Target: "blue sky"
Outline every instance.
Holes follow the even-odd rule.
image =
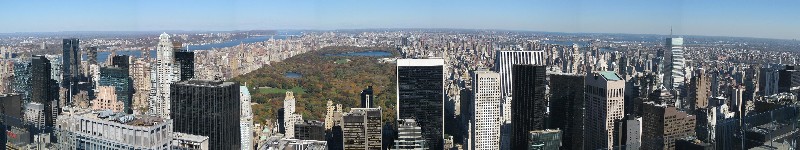
[[[148,31],[171,30],[236,30],[289,29],[349,29],[372,28],[451,28],[474,29],[501,29],[557,32],[667,34],[672,26],[676,35],[699,35],[753,37],[788,39],[800,39],[800,1],[669,1],[665,0],[643,1],[623,0],[601,1],[580,0],[576,1],[426,1],[419,0],[403,1],[248,1],[244,0],[224,1],[106,1],[97,0],[56,1],[45,0],[41,1],[0,1],[0,33],[17,32],[88,31]]]

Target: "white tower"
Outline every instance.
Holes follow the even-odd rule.
[[[159,37],[159,42],[157,46],[156,73],[157,71],[155,83],[156,82],[154,97],[151,98],[151,103],[153,114],[160,115],[161,117],[169,119],[170,109],[170,84],[179,81],[179,73],[174,62],[174,58],[173,54],[174,52],[172,48],[173,46],[169,35],[163,32]]]
[[[501,74],[486,70],[476,70],[473,75],[473,101],[471,113],[469,117],[471,121],[470,126],[470,137],[472,137],[469,147],[474,150],[493,150],[500,149],[500,138],[501,112],[500,110],[501,106],[500,102],[501,98],[500,85],[500,75]]]

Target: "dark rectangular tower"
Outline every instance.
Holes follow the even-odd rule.
[[[561,129],[563,137],[561,138],[564,145],[560,148],[565,149],[583,149],[583,120],[585,111],[584,106],[584,99],[583,95],[584,91],[584,75],[570,74],[554,74],[550,76],[550,91],[552,91],[550,95],[550,119],[551,124],[548,128],[556,128]]]
[[[397,61],[397,89],[398,107],[397,112],[398,119],[415,119],[421,128],[423,137],[427,142],[428,149],[433,150],[439,150],[443,149],[444,115],[444,88],[443,84],[444,80],[444,59],[401,59]]]
[[[528,149],[528,144],[529,131],[540,130],[545,130],[545,123],[547,103],[545,100],[546,77],[545,70],[545,66],[537,65],[512,65],[512,82],[514,83],[512,89],[512,101],[511,112],[512,118],[511,149]]]
[[[179,65],[180,69],[180,79],[181,81],[185,81],[194,78],[194,54],[193,52],[185,51],[179,51],[174,53],[176,63]]]
[[[175,83],[170,86],[171,90],[171,110],[170,115],[174,120],[173,128],[175,132],[179,132],[209,137],[209,148],[213,150],[217,150],[240,149],[241,143],[239,120],[240,116],[240,88],[238,83],[230,82],[199,80],[190,80]]]
[[[74,90],[76,85],[80,78],[80,63],[81,55],[79,49],[79,43],[80,45],[79,39],[72,38],[70,39],[63,39],[62,48],[63,48],[62,61],[62,70],[61,68],[63,78],[61,87],[63,87],[70,91],[69,93],[79,93]],[[71,104],[72,102],[72,97],[71,95],[66,98],[67,101],[64,103]]]

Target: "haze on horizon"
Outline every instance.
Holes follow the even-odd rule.
[[[0,33],[78,31],[145,31],[176,30],[191,31],[266,30],[306,30],[401,28],[493,29],[577,33],[596,33],[669,34],[671,26],[675,35],[693,35],[747,37],[784,39],[800,39],[800,18],[799,1],[671,1],[591,1],[587,0],[565,1],[360,1],[353,0],[337,1],[251,1],[247,0],[219,1],[108,1],[93,0],[65,2],[48,0],[44,1],[0,1]]]

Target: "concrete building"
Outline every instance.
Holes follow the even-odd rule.
[[[562,132],[562,139],[563,143],[562,148],[570,150],[575,149],[583,149],[584,125],[584,121],[583,119],[585,115],[584,105],[584,75],[568,74],[550,74],[550,81],[550,94],[550,116],[551,120],[549,128],[559,128]]]
[[[190,80],[175,83],[170,86],[172,99],[171,104],[172,110],[170,115],[174,117],[174,130],[178,132],[209,137],[209,143],[210,149],[241,149],[241,144],[240,115],[241,111],[240,100],[240,87],[238,83],[217,81],[199,80]]]
[[[541,130],[529,131],[529,136],[527,144],[529,147],[522,149],[537,150],[555,150],[560,148],[562,144],[561,137],[561,131],[557,129],[554,130],[548,129],[546,130]]]
[[[512,99],[513,97],[511,112],[512,116],[511,145],[510,149],[524,149],[528,147],[529,136],[528,131],[543,130],[546,128],[546,115],[547,103],[545,97],[546,85],[546,67],[539,65],[529,65],[514,65],[512,70],[513,76],[512,82],[515,82],[513,89]]]
[[[343,105],[339,104],[334,105],[333,101],[329,100],[327,102],[326,110],[325,125],[325,130],[330,130],[335,126],[340,126],[340,125],[342,118],[342,106]]]
[[[155,70],[155,80],[154,93],[150,103],[150,110],[153,110],[152,114],[156,114],[166,118],[170,118],[171,100],[170,93],[170,84],[180,81],[179,69],[175,63],[173,54],[174,53],[169,34],[163,33],[159,37],[159,42],[157,46],[157,56]]]
[[[382,117],[380,108],[351,108],[350,112],[343,115],[342,122],[344,149],[349,150],[354,150],[359,149],[363,150],[382,149],[382,129],[383,125],[381,121]]]
[[[241,105],[240,114],[240,122],[241,148],[243,150],[249,150],[253,149],[253,143],[252,139],[253,137],[252,133],[253,117],[251,106],[251,96],[249,91],[246,86],[240,86],[240,101]]]
[[[711,96],[710,91],[710,78],[706,76],[704,69],[700,68],[700,69],[695,70],[692,77],[688,87],[688,98],[687,96],[688,102],[689,110],[703,109],[708,107],[708,100]]]
[[[514,65],[525,64],[544,65],[546,60],[545,51],[497,51],[495,58],[495,66],[494,70],[498,72],[501,76],[501,92],[503,97],[511,97],[512,93],[513,83],[512,78],[513,80],[512,67]],[[503,116],[504,120],[511,121],[511,115],[510,111],[511,107],[511,100],[513,100],[509,98],[502,102],[503,106]]]
[[[109,110],[115,112],[123,112],[124,108],[124,104],[120,101],[117,100],[117,96],[116,92],[115,87],[111,86],[98,86],[98,95],[95,99],[91,101],[92,107],[91,105],[92,110]]]
[[[471,106],[470,115],[464,115],[469,117],[471,122],[470,133],[471,140],[468,146],[474,150],[495,150],[500,148],[500,128],[501,122],[497,119],[501,117],[501,109],[500,74],[487,69],[475,70],[472,76],[473,86],[473,98]]]
[[[294,139],[307,140],[311,140],[324,141],[325,139],[325,131],[324,127],[323,122],[318,121],[314,120],[304,120],[304,121],[296,123],[295,122],[294,128],[294,132],[295,136],[293,137]]]
[[[626,121],[626,142],[625,146],[626,150],[636,150],[640,149],[642,142],[641,135],[642,137],[642,118],[640,117],[629,117]]]
[[[76,137],[74,139],[78,149],[144,149],[161,150],[170,148],[170,143],[173,139],[172,120],[162,118],[155,116],[142,116],[130,115],[122,113],[115,113],[108,111],[93,111],[89,112],[84,112],[71,115],[72,119],[78,122],[72,123],[76,127],[74,131]]]
[[[208,136],[202,136],[183,133],[177,132],[173,132],[173,139],[170,148],[172,150],[209,150]]]
[[[80,73],[80,64],[81,60],[80,47],[80,40],[75,38],[69,39],[63,39],[62,48],[62,67],[61,71],[63,71],[62,76],[63,77],[61,86],[68,90],[68,95],[76,94],[79,92],[73,91],[78,89],[74,86],[77,86],[79,81],[82,76]],[[65,103],[70,104],[72,103],[72,96],[68,96]]]
[[[696,117],[685,112],[677,110],[677,108],[673,106],[669,106],[665,104],[657,104],[653,102],[645,102],[642,120],[642,145],[641,149],[647,150],[664,149],[675,149],[675,141],[679,139],[694,136],[696,135],[695,131]]]
[[[284,110],[283,114],[284,118],[283,117],[284,121],[283,123],[285,128],[285,133],[284,135],[288,138],[294,138],[295,136],[295,124],[298,123],[302,122],[303,120],[301,115],[295,113],[296,105],[296,101],[291,91],[287,91],[286,94],[284,101]]]
[[[585,128],[586,149],[610,149],[616,144],[614,140],[617,132],[615,130],[614,125],[623,118],[624,104],[624,93],[625,81],[620,76],[613,72],[592,72],[585,77],[585,93],[586,109]]]
[[[104,67],[100,69],[100,78],[98,86],[107,86],[114,87],[115,96],[117,96],[116,101],[120,101],[123,105],[123,112],[130,114],[134,113],[133,112],[132,105],[132,96],[133,90],[132,86],[132,81],[130,77],[128,68],[118,67]],[[117,65],[119,66],[127,66],[127,64],[123,65]],[[128,58],[126,57],[119,57],[122,58]]]
[[[394,149],[399,150],[426,150],[427,148],[425,140],[422,136],[422,131],[420,127],[416,123],[413,119],[405,119],[401,120],[398,120],[398,138],[394,142]]]
[[[444,75],[444,59],[397,59],[397,66],[397,115],[398,119],[414,119],[422,129],[422,136],[426,139],[428,148],[432,150],[439,150],[444,148]]]
[[[133,108],[134,114],[145,114],[144,110],[149,109],[149,101],[150,91],[152,87],[150,80],[150,63],[142,58],[138,58],[133,60],[129,69],[131,80],[132,78],[133,92],[132,100],[133,102]]]
[[[34,126],[38,128],[40,128],[45,127],[46,122],[45,113],[46,115],[45,109],[45,105],[44,105],[40,103],[33,102],[26,104],[24,114],[24,121],[30,123]]]
[[[13,93],[9,93],[7,94],[0,94],[0,114],[2,114],[9,117],[18,118],[23,118],[23,109],[22,103],[23,105],[22,96],[19,94]]]

